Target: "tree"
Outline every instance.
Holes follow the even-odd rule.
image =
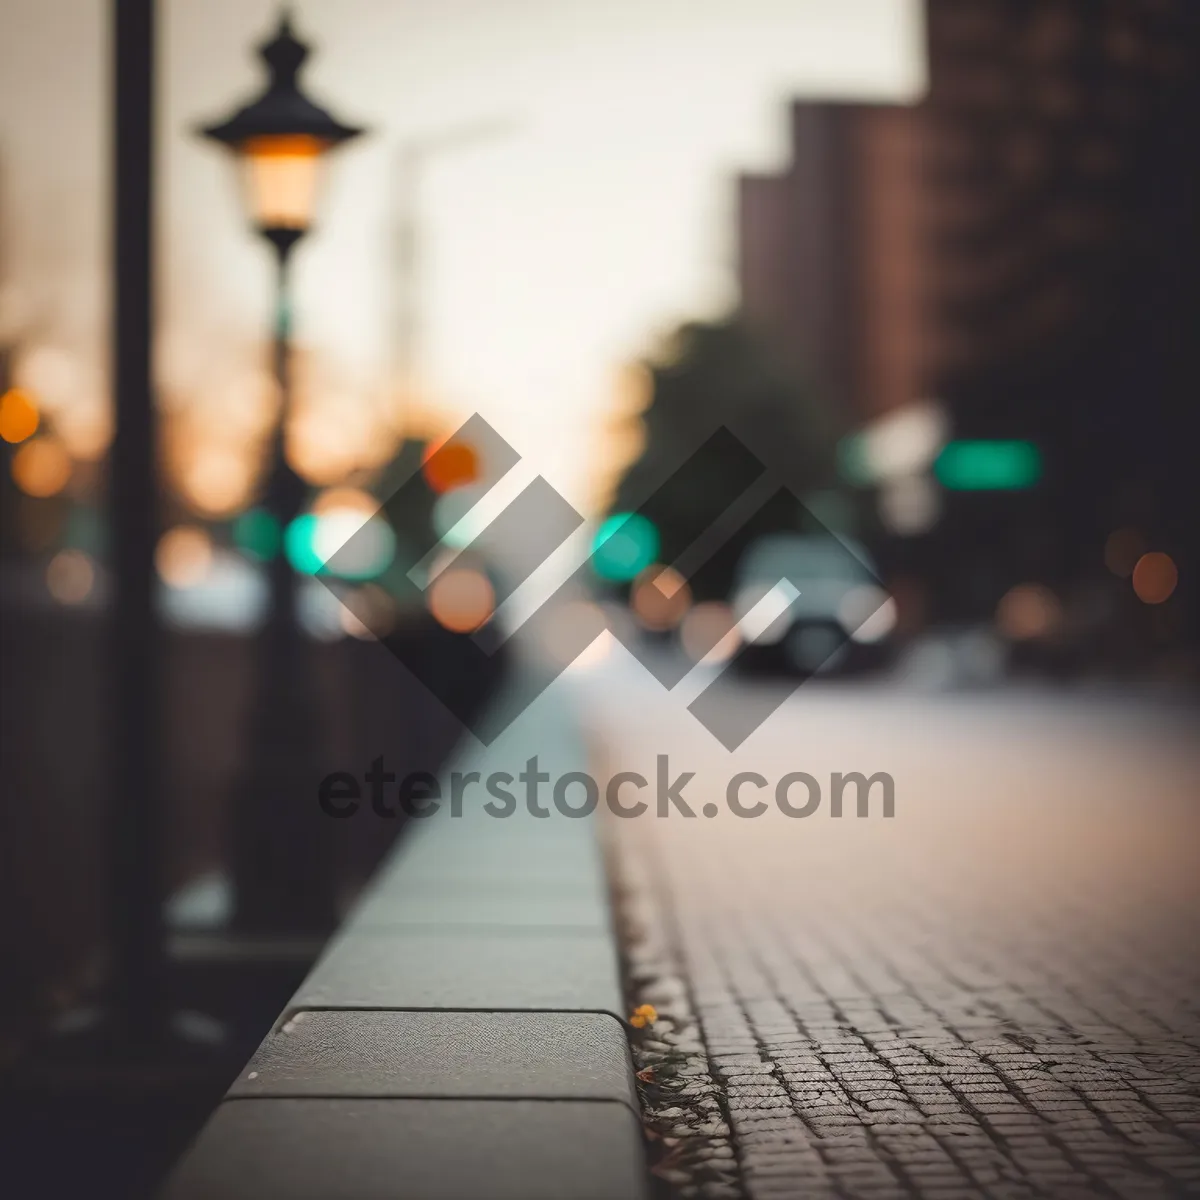
[[[647,364],[652,379],[650,404],[644,415],[646,439],[644,453],[631,465],[617,487],[614,512],[639,511],[656,525],[660,539],[660,561],[671,564],[687,548],[712,515],[726,511],[744,490],[744,481],[731,459],[745,460],[735,442],[707,443],[706,439],[723,425],[794,495],[780,495],[760,509],[690,582],[697,598],[727,596],[737,559],[750,540],[766,532],[805,528],[812,520],[797,499],[828,485],[834,476],[834,433],[817,409],[805,385],[770,355],[738,317],[719,322],[685,324],[671,337],[665,351]],[[698,447],[703,447],[689,469],[674,476],[677,467]],[[669,477],[672,486],[657,491]]]

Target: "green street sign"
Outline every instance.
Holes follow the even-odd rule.
[[[1039,448],[1032,442],[1020,440],[959,440],[946,443],[934,464],[934,476],[945,489],[957,491],[1022,490],[1035,486],[1042,476],[1042,460]]]

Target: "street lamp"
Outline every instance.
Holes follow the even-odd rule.
[[[202,134],[228,147],[237,155],[242,166],[246,200],[253,224],[276,248],[282,262],[311,224],[324,156],[329,151],[361,134],[364,130],[343,124],[301,91],[296,77],[310,51],[292,33],[289,14],[285,9],[274,37],[259,49],[270,75],[264,92],[225,121],[203,128]]]
[[[247,777],[237,799],[233,823],[233,863],[238,926],[252,931],[320,931],[333,920],[333,884],[327,834],[311,820],[311,756],[317,733],[312,676],[297,618],[296,576],[284,553],[278,551],[269,564],[270,608],[266,626],[259,641],[256,706],[252,714]],[[263,93],[226,120],[203,128],[201,134],[229,148],[238,159],[250,222],[274,249],[277,267],[274,362],[280,397],[280,415],[273,435],[264,505],[281,534],[302,511],[307,487],[287,462],[285,437],[291,402],[289,265],[294,247],[311,225],[326,153],[364,132],[339,121],[301,92],[297,77],[310,50],[294,36],[286,8],[273,38],[259,48],[270,75]]]

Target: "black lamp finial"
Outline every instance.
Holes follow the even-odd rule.
[[[271,83],[273,87],[294,87],[297,74],[310,52],[309,47],[295,36],[292,26],[292,7],[285,4],[280,10],[279,23],[273,38],[260,46],[259,53],[271,72]]]
[[[280,9],[278,25],[273,36],[259,47],[258,53],[268,68],[269,78],[265,88],[256,99],[242,107],[227,120],[206,127],[201,131],[207,136],[236,149],[256,136],[300,135],[314,137],[329,147],[337,145],[359,135],[363,130],[343,123],[301,91],[297,81],[298,72],[309,55],[309,46],[298,39],[292,31],[292,7],[286,4]]]

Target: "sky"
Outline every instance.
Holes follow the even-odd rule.
[[[737,171],[779,168],[785,160],[788,97],[912,99],[924,85],[917,0],[303,0],[293,6],[297,31],[314,46],[305,86],[344,119],[371,131],[332,159],[316,227],[298,253],[295,326],[313,389],[339,415],[397,403],[399,283],[395,265],[402,148],[427,144],[423,169],[409,181],[419,233],[417,384],[424,405],[465,416],[478,410],[566,496],[585,506],[603,450],[619,369],[681,320],[719,314],[735,301],[732,184]],[[71,356],[75,402],[97,404],[104,395],[107,7],[98,0],[0,0],[0,324]],[[270,258],[246,227],[231,163],[191,131],[250,97],[262,78],[251,48],[273,27],[276,7],[261,0],[162,0],[158,130],[159,366],[163,406],[201,406],[261,363],[271,300]]]

